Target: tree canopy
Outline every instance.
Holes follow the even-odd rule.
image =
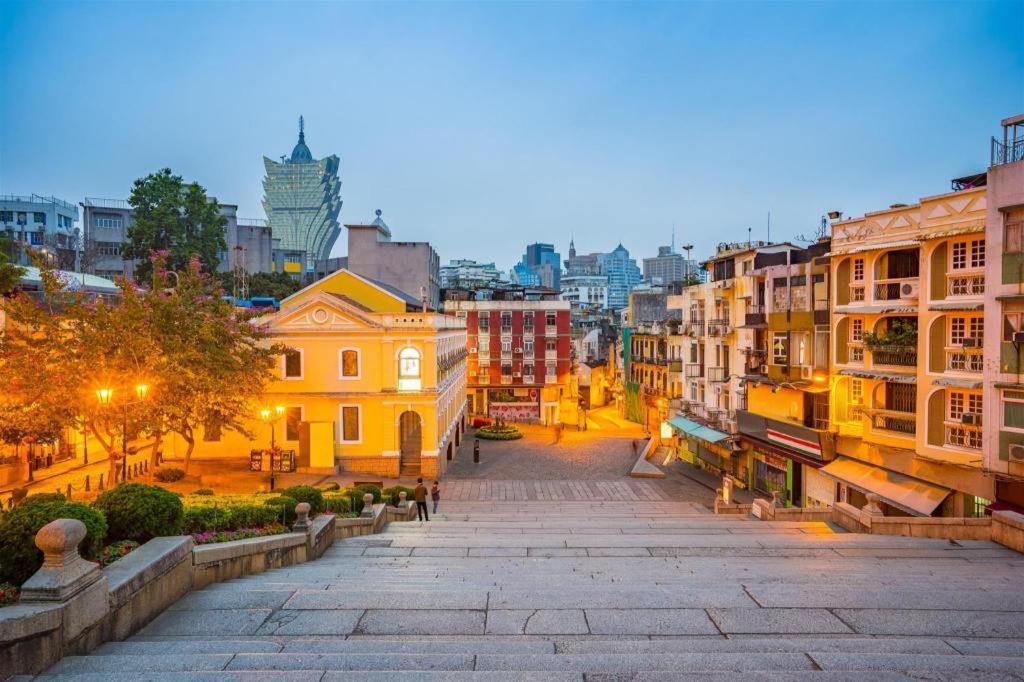
[[[299,290],[303,286],[301,282],[296,280],[286,273],[280,272],[273,272],[269,273],[260,272],[249,274],[249,297],[272,297],[280,301]],[[231,294],[233,283],[233,273],[228,272],[219,274],[221,283],[225,290]]]
[[[0,297],[12,291],[24,274],[26,269],[12,262],[11,255],[14,249],[14,242],[10,238],[0,235]]]
[[[193,256],[197,256],[204,272],[213,273],[219,264],[219,254],[227,249],[224,231],[226,218],[220,214],[220,205],[207,195],[205,189],[197,183],[185,184],[181,176],[174,175],[168,167],[135,181],[128,202],[134,210],[134,224],[128,228],[128,239],[122,253],[126,259],[140,259],[135,271],[138,282],[147,281],[152,273],[151,254],[157,252],[165,253],[167,267],[175,271],[187,269]]]

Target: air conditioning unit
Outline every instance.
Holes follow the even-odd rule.
[[[476,354],[477,352],[477,347],[471,347],[468,351],[472,354]]]
[[[966,349],[967,348],[980,348],[982,345],[982,339],[974,337],[965,337],[962,341],[962,347]]]
[[[1010,444],[1008,448],[1008,455],[1010,460],[1021,462],[1024,462],[1024,444]]]
[[[978,413],[963,413],[961,416],[961,420],[962,424],[967,425],[980,426],[982,422],[982,415]]]
[[[803,379],[810,380],[812,377],[813,368],[810,366],[799,366],[800,378]]]
[[[1012,343],[1016,344],[1020,344],[1024,343],[1024,331],[1018,331],[1013,333],[1011,339]]]
[[[518,378],[522,376],[523,375],[519,372],[514,372],[512,376]]]
[[[766,364],[761,364],[759,369],[761,374],[767,374],[768,370],[768,365]]]
[[[908,282],[900,285],[900,298],[905,300],[912,299],[919,299],[919,284],[917,283]]]
[[[521,354],[523,351],[524,350],[520,347],[516,347],[513,351],[517,354]]]

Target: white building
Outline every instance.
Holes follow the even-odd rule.
[[[508,278],[497,269],[494,262],[482,263],[469,259],[453,259],[446,265],[440,267],[441,288],[459,288],[474,289],[485,288],[498,284],[508,283]]]
[[[608,307],[608,277],[601,275],[567,275],[562,277],[560,298],[570,302],[573,308],[584,308],[591,307],[603,309]]]
[[[48,197],[33,194],[29,196],[5,195],[0,196],[0,232],[24,247],[52,257],[54,265],[67,270],[76,270],[79,247],[79,233],[75,225],[79,214],[75,205],[52,196]],[[27,265],[30,261],[23,248],[18,254],[13,254],[15,262]]]

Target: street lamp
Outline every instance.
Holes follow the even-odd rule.
[[[276,448],[275,439],[275,422],[285,414],[285,407],[281,405],[277,405],[272,409],[268,407],[264,408],[260,411],[260,416],[262,420],[270,425],[271,431],[271,448],[272,450]]]
[[[136,401],[124,400],[121,405],[122,409],[122,449],[121,460],[122,466],[120,480],[125,482],[127,469],[127,434],[128,406],[140,404],[145,401],[148,395],[150,386],[144,383],[140,383],[135,386]],[[107,407],[113,406],[114,389],[107,387],[96,389],[97,400],[100,406]]]

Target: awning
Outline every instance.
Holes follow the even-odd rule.
[[[971,224],[925,234],[920,238],[923,240],[928,240],[975,233],[984,232],[986,228],[984,221],[979,221]]]
[[[873,369],[844,369],[839,372],[840,375],[862,378],[885,380],[897,383],[916,384],[916,375],[877,371]]]
[[[671,427],[682,433],[713,444],[729,438],[728,435],[682,417],[676,417],[667,421]]]
[[[838,306],[833,310],[838,314],[846,314],[850,315],[861,314],[906,313],[914,313],[918,309],[916,305],[908,305],[904,303],[895,303],[893,304],[863,305],[850,305]]]
[[[934,311],[973,311],[982,310],[984,306],[984,302],[957,302],[949,302],[937,303],[929,305],[929,310]]]
[[[917,516],[930,516],[949,494],[952,490],[928,482],[845,457],[840,457],[819,470],[820,472],[860,490],[876,494],[886,502],[910,514]]]
[[[840,249],[834,250],[827,254],[829,257],[870,251],[874,250],[898,248],[905,247],[919,247],[920,243],[916,238],[909,240],[904,240],[882,243],[866,244],[844,249]]]
[[[982,381],[980,380],[963,379],[943,376],[935,379],[933,382],[935,385],[961,388],[968,389],[978,389],[982,387]]]

